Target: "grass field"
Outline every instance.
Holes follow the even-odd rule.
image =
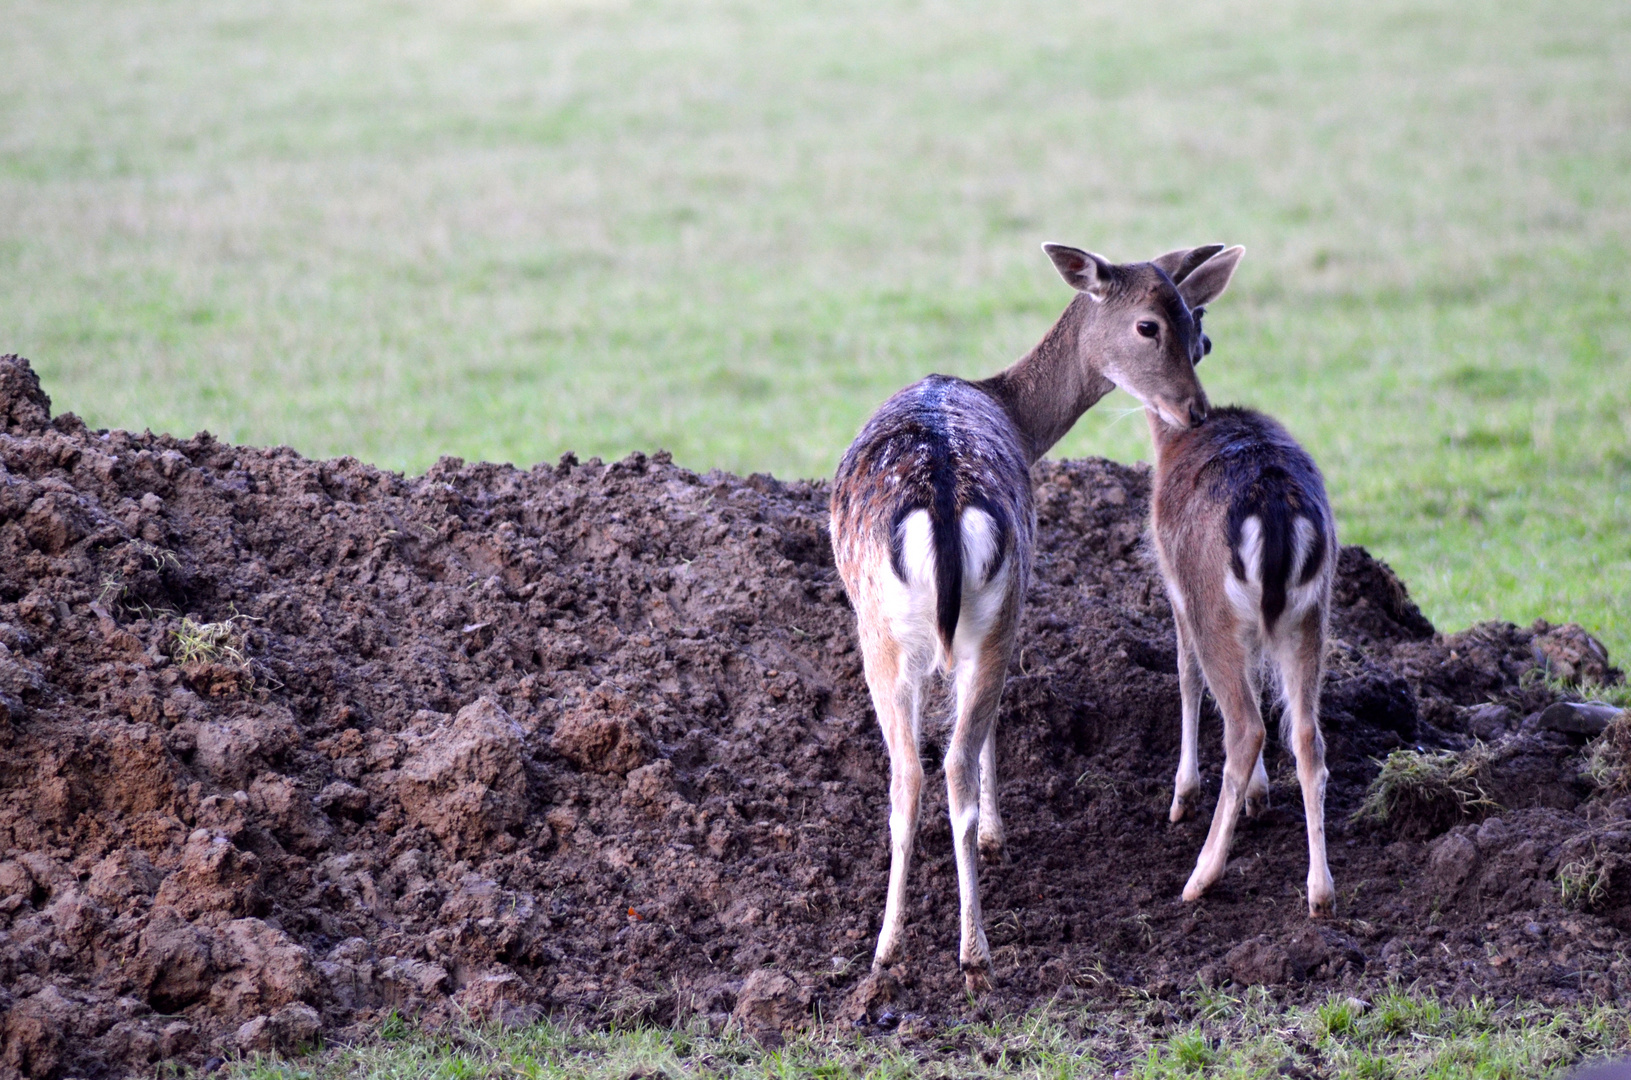
[[[816,1030],[771,1049],[734,1034],[710,1035],[704,1025],[673,1030],[594,1031],[546,1022],[509,1032],[455,1027],[423,1033],[393,1020],[384,1038],[364,1046],[286,1060],[237,1061],[225,1071],[230,1080],[473,1080],[484,1077],[511,1080],[794,1080],[962,1080],[981,1076],[1035,1080],[1177,1080],[1188,1077],[1234,1080],[1279,1076],[1339,1080],[1530,1080],[1565,1075],[1575,1063],[1622,1054],[1631,1048],[1631,1028],[1623,1011],[1610,1006],[1557,1010],[1522,1003],[1503,1006],[1482,999],[1457,1008],[1431,996],[1390,990],[1372,1001],[1336,995],[1316,1007],[1284,1009],[1259,987],[1242,995],[1192,990],[1183,999],[1198,1015],[1193,1022],[1167,1026],[1135,1019],[1150,1002],[1130,1002],[1111,1013],[1055,1003],[1006,1023],[968,1022],[902,1036],[867,1037],[839,1030]]]
[[[928,371],[986,374],[1028,348],[1069,297],[1036,245],[1057,238],[1126,260],[1213,238],[1248,245],[1247,263],[1207,322],[1218,348],[1201,370],[1213,397],[1267,407],[1303,436],[1329,473],[1344,535],[1395,563],[1442,627],[1488,618],[1576,618],[1631,653],[1631,108],[1631,7],[1594,0],[1310,3],[808,3],[516,0],[16,2],[0,41],[0,349],[30,356],[58,404],[98,425],[193,432],[420,470],[443,453],[520,462],[668,446],[685,465],[826,475],[865,415],[892,390]],[[1056,453],[1142,457],[1147,436],[1120,394],[1089,415]]]

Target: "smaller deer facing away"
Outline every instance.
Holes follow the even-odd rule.
[[[1117,265],[1073,247],[1044,245],[1058,271],[1079,293],[1040,343],[1007,370],[977,383],[935,374],[899,392],[874,414],[841,460],[832,495],[830,524],[837,566],[856,613],[867,681],[889,754],[891,870],[874,971],[897,961],[905,920],[907,872],[917,827],[923,774],[918,747],[926,681],[939,670],[950,674],[954,695],[952,731],[944,759],[961,909],[961,965],[970,991],[987,989],[990,958],[979,905],[977,850],[991,860],[1001,856],[1003,833],[997,802],[994,722],[1022,610],[1032,560],[1035,521],[1029,468],[1101,397],[1120,385],[1179,431],[1204,419],[1209,406],[1193,370],[1204,346],[1193,310],[1223,292],[1243,250],[1216,245],[1172,252],[1149,263]]]
[[[1310,862],[1306,893],[1311,916],[1330,915],[1335,901],[1324,836],[1324,800],[1327,775],[1318,711],[1325,634],[1338,550],[1333,518],[1317,465],[1280,424],[1248,408],[1216,408],[1200,426],[1175,427],[1154,410],[1146,410],[1157,457],[1151,506],[1155,546],[1176,622],[1182,709],[1181,751],[1170,818],[1176,823],[1194,811],[1201,789],[1196,743],[1202,689],[1209,686],[1223,714],[1226,758],[1221,795],[1203,848],[1182,896],[1195,901],[1223,876],[1237,819],[1243,807],[1250,816],[1266,804],[1269,786],[1262,758],[1265,730],[1259,707],[1259,680],[1266,653],[1283,693],[1282,740],[1292,746],[1304,803]]]

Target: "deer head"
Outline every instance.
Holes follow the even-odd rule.
[[[1064,280],[1083,296],[1077,303],[1086,305],[1076,343],[1078,363],[1131,394],[1173,428],[1185,429],[1204,420],[1210,405],[1195,372],[1195,366],[1211,345],[1199,327],[1203,306],[1223,294],[1245,250],[1241,246],[1208,245],[1170,252],[1148,263],[1117,265],[1093,253],[1060,244],[1042,245]]]

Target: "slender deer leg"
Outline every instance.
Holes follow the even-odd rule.
[[[1174,785],[1174,796],[1169,817],[1174,823],[1184,820],[1197,810],[1202,788],[1198,765],[1198,727],[1203,693],[1205,685],[1198,655],[1195,650],[1192,636],[1185,631],[1182,614],[1176,620],[1181,698],[1181,754]]]
[[[1196,900],[1223,876],[1236,823],[1244,802],[1251,775],[1260,756],[1265,736],[1256,690],[1246,668],[1247,650],[1231,633],[1215,633],[1201,640],[1201,658],[1206,677],[1224,717],[1226,758],[1221,794],[1204,847],[1183,893],[1184,900]]]
[[[996,725],[992,722],[980,754],[980,813],[978,833],[978,847],[984,861],[994,864],[1001,862],[1004,852],[1005,834],[998,804],[998,783],[996,769]]]
[[[1255,818],[1267,809],[1269,804],[1270,784],[1262,752],[1260,749],[1247,787],[1242,811],[1247,818]],[[1248,662],[1247,679],[1254,702],[1257,706],[1257,715],[1261,716],[1261,664],[1258,658],[1261,645],[1260,638],[1249,653],[1253,658]]]
[[[961,923],[960,962],[969,992],[978,993],[989,990],[990,951],[984,931],[979,895],[977,837],[981,829],[981,760],[993,734],[1004,679],[1008,651],[1000,642],[988,640],[977,655],[959,659],[956,675],[957,716],[945,760],[949,815],[959,880]]]
[[[1326,917],[1334,912],[1335,890],[1327,859],[1324,823],[1324,800],[1328,773],[1324,760],[1324,743],[1319,724],[1318,704],[1323,648],[1323,635],[1318,613],[1309,616],[1277,651],[1291,719],[1293,748],[1304,805],[1309,849],[1308,900],[1310,917]]]
[[[1260,751],[1247,788],[1242,812],[1249,818],[1254,818],[1266,810],[1269,804],[1270,785],[1262,753]]]
[[[918,746],[920,687],[916,673],[909,670],[894,641],[863,644],[867,679],[891,761],[890,814],[891,866],[886,905],[873,963],[875,971],[897,962],[905,922],[907,878],[917,829],[923,773]]]

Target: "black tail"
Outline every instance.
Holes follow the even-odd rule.
[[[905,503],[896,511],[890,532],[890,558],[895,574],[903,581],[909,580],[905,566],[902,547],[901,523],[909,514],[925,509],[930,515],[932,543],[934,550],[938,632],[949,657],[962,604],[963,552],[954,482],[949,479],[935,485],[929,505]]]
[[[1280,512],[1261,513],[1262,535],[1261,566],[1262,584],[1261,607],[1265,629],[1272,632],[1275,623],[1286,607],[1289,578],[1294,547],[1294,517],[1284,513],[1284,506],[1273,508]]]
[[[961,610],[963,573],[963,551],[955,495],[951,484],[936,484],[931,514],[936,570],[937,624],[947,657],[951,656],[953,641]]]
[[[1298,518],[1306,518],[1313,527],[1314,538],[1296,585],[1306,584],[1318,573],[1326,555],[1326,525],[1321,508],[1304,497],[1293,479],[1280,470],[1266,470],[1256,486],[1232,504],[1228,523],[1232,570],[1242,581],[1248,578],[1239,553],[1242,524],[1247,517],[1257,516],[1261,529],[1261,610],[1265,629],[1271,632],[1286,608],[1295,551],[1295,525]]]

